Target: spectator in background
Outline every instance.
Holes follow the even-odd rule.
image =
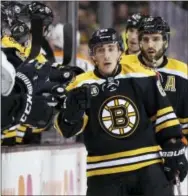
[[[88,28],[89,25],[88,14],[87,8],[83,7],[79,7],[78,14],[78,29],[81,30]]]
[[[116,20],[118,24],[119,23],[123,22],[127,19],[128,15],[128,8],[127,4],[123,3],[119,4],[118,4],[116,8],[115,6],[115,22]]]
[[[58,23],[51,31],[51,35],[48,39],[53,50],[55,57],[56,61],[59,63],[61,63],[63,59],[63,52],[64,48],[63,47],[64,43],[63,34],[63,27],[64,25],[60,23]],[[88,53],[88,47],[86,51],[80,53],[80,33],[81,32],[77,31],[77,46],[78,50],[77,54],[76,65],[74,66],[77,66],[81,68],[85,71],[93,70],[94,67],[93,66],[90,62],[88,58],[87,59]],[[87,51],[87,54],[86,52]]]
[[[122,2],[121,3],[117,2],[114,2],[114,14],[115,12],[114,21],[114,27],[119,34],[121,34],[124,30],[125,32],[125,27],[126,23],[125,21],[127,20],[129,11],[128,9],[129,9],[126,3]]]
[[[58,22],[65,23],[66,21],[66,17],[67,19],[66,14],[67,16],[66,7],[66,0],[65,2],[63,1],[45,1],[45,4],[51,8],[53,10],[54,18],[53,24],[55,24],[60,23]],[[42,0],[41,2],[43,2]]]

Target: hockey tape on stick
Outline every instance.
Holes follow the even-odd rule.
[[[72,57],[73,41],[72,32],[72,25],[68,23],[67,22],[64,26],[63,30],[64,32],[64,47],[63,45],[64,51],[64,55],[62,64],[64,65],[68,65],[71,61]]]

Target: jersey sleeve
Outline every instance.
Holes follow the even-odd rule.
[[[177,110],[177,115],[179,118],[180,124],[181,122],[182,131],[185,137],[188,139],[188,80],[184,80],[184,84],[181,85],[183,86],[181,98],[179,102],[179,106]]]
[[[67,138],[71,137],[75,135],[77,135],[83,132],[84,131],[86,126],[88,122],[88,116],[86,114],[84,115],[82,120],[75,124],[70,124],[63,119],[63,111],[61,111],[55,116],[54,123],[54,127],[58,132],[61,135]],[[70,91],[75,88],[77,88],[78,83],[77,78],[77,77],[66,87],[66,91]]]
[[[64,121],[63,117],[62,119],[62,114],[61,112],[57,114],[54,121],[54,127],[60,135],[65,137],[66,138],[73,137],[71,136],[78,135],[83,132],[87,124],[88,120],[88,116],[86,115],[84,115],[83,119],[79,122],[75,124],[70,124]]]
[[[155,77],[151,77],[151,80],[149,84],[145,90],[144,98],[144,102],[147,113],[153,123],[155,130],[157,142],[162,145],[164,142],[172,138],[182,138],[182,134],[179,120],[177,118],[176,114],[175,114],[173,109],[161,84],[159,80]]]

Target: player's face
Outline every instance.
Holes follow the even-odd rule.
[[[117,43],[110,43],[108,44],[104,44],[97,46],[96,45],[95,51],[94,60],[97,65],[100,72],[105,75],[111,74],[115,68],[117,64],[121,54],[121,51],[120,51],[118,46]]]
[[[138,36],[138,30],[135,28],[129,28],[127,31],[127,41],[129,52],[135,54],[133,53],[137,53],[140,49],[139,47]]]
[[[162,56],[164,49],[164,41],[162,35],[158,33],[154,34],[145,34],[143,35],[141,40],[140,43],[142,53],[146,59],[150,61],[151,63],[153,60],[153,59],[157,60]]]

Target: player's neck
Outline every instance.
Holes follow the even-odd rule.
[[[138,55],[140,52],[140,50],[136,51],[132,51],[129,49],[127,49],[126,54],[131,55]]]
[[[163,63],[164,57],[162,56],[161,58],[156,61],[155,62],[155,63],[148,61],[146,58],[142,57],[145,64],[150,67],[154,67],[157,68]]]

